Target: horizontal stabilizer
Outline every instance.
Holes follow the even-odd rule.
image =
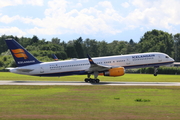
[[[10,70],[11,70],[16,68],[4,68]]]
[[[30,72],[34,70],[35,69],[16,69],[17,71],[24,72]]]
[[[34,70],[35,69],[31,69],[19,68],[5,68],[11,71],[14,70],[21,72],[30,72]]]

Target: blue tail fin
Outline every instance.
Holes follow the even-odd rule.
[[[95,64],[93,60],[92,59],[88,53],[87,56],[90,64],[93,65],[91,64]]]
[[[11,38],[10,38],[5,40],[8,47],[11,52],[12,56],[13,56],[16,63],[18,67],[27,66],[27,65],[31,65],[39,63],[42,63],[39,61],[32,55],[23,47],[17,42],[13,39]]]
[[[53,59],[56,61],[58,61],[58,59],[56,55],[54,54],[52,54]]]

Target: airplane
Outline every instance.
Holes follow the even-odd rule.
[[[99,83],[98,75],[111,76],[122,76],[125,74],[125,70],[127,69],[138,68],[150,67],[154,67],[154,76],[157,76],[157,70],[159,66],[163,66],[172,64],[174,63],[174,59],[170,57],[166,54],[158,52],[142,53],[137,54],[121,55],[110,56],[100,57],[91,58],[88,54],[87,58],[81,59],[74,59],[61,61],[45,62],[41,62],[38,60],[23,47],[16,41],[11,38],[9,38],[5,40],[8,47],[18,67],[12,68],[6,68],[8,69],[13,73],[28,75],[36,76],[40,76],[44,77],[48,76],[53,77],[51,76],[56,76],[61,77],[59,76],[78,75],[87,75],[87,78],[84,79],[85,82],[95,83]],[[94,79],[91,79],[90,75],[94,75]]]

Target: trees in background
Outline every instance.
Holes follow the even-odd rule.
[[[174,43],[174,52],[173,50],[174,54],[174,57],[175,61],[180,61],[180,33],[177,33],[179,34],[175,34],[173,37]]]
[[[172,58],[173,56],[174,46],[173,35],[166,32],[165,32],[158,30],[154,30],[146,32],[142,38],[140,40],[138,44],[138,51],[141,52],[162,52],[167,54],[171,56]]]
[[[167,54],[172,57],[177,61],[180,61],[180,33],[178,33],[174,35],[168,33],[160,30],[154,30],[150,31],[147,31],[143,36],[138,43],[134,42],[132,38],[127,42],[128,41],[123,41],[115,40],[108,44],[105,40],[99,41],[92,39],[87,38],[84,40],[80,37],[76,39],[68,41],[69,42],[62,41],[58,38],[52,38],[51,41],[47,41],[44,39],[40,40],[35,34],[32,38],[28,38],[24,37],[19,38],[15,36],[10,36],[2,35],[0,38],[0,68],[2,67],[13,66],[14,62],[10,54],[10,52],[8,52],[7,46],[5,42],[5,39],[9,38],[13,38],[29,51],[36,57],[41,61],[52,61],[52,54],[56,54],[57,57],[62,60],[72,58],[86,58],[88,53],[91,57],[108,56],[113,55],[130,54],[134,53],[155,52],[162,52]]]

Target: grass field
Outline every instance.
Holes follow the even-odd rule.
[[[158,120],[167,119],[180,119],[180,101],[180,87],[146,87],[134,86],[130,87],[122,86],[0,86],[0,119],[14,119],[12,120],[21,119],[42,119],[40,120],[49,119],[59,119],[63,120],[67,119],[86,120],[104,120],[135,119],[139,120],[150,119],[160,119]]]
[[[8,86],[2,85],[0,88],[0,119],[5,120],[9,119],[14,120],[20,119],[25,120],[43,120],[56,119],[67,120],[71,119],[82,120],[115,120],[124,119],[122,120],[131,119],[135,120],[154,119],[158,120],[167,119],[180,119],[180,93],[180,87],[170,86],[115,86],[101,86],[97,85],[93,86],[47,86]],[[180,82],[180,76],[176,75],[159,75],[155,78],[153,75],[145,74],[127,74],[121,77],[106,77],[100,76],[101,81],[119,81],[146,82]],[[54,77],[35,77],[31,76],[19,75],[7,72],[0,72],[0,80],[36,80],[40,81],[44,80],[59,81],[83,81],[86,76],[82,76]]]
[[[102,81],[117,81],[121,82],[125,81],[134,82],[180,82],[180,75],[162,75],[160,74],[157,76],[156,77],[151,74],[125,74],[124,76],[116,77],[109,77],[99,76],[98,78]],[[21,75],[8,72],[0,72],[0,80],[26,80],[43,81],[84,81],[84,78],[88,77],[85,75],[76,75],[72,76],[56,77],[40,77],[24,75]],[[93,76],[92,77],[93,79]]]

